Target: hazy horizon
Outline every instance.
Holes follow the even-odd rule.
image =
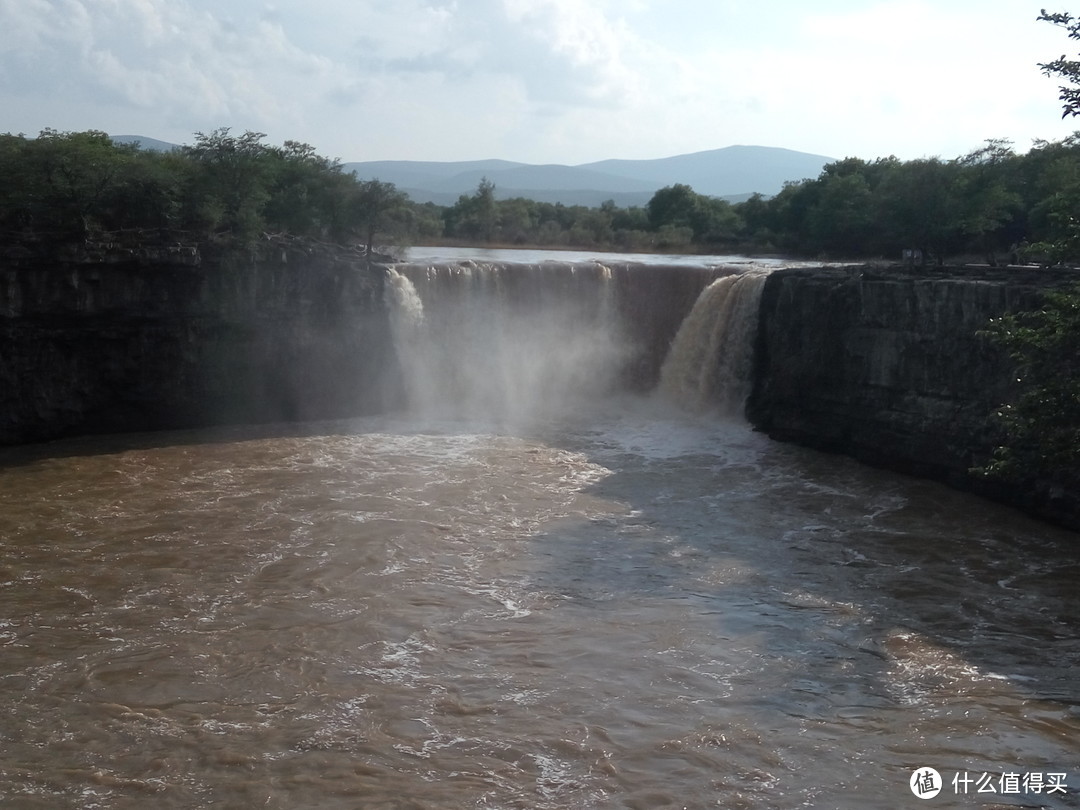
[[[1062,121],[1056,81],[1041,74],[1038,64],[1078,50],[1061,29],[1037,20],[1041,2],[955,0],[946,7],[923,0],[824,0],[811,6],[787,0],[766,7],[737,0],[576,0],[441,0],[281,2],[238,0],[225,6],[210,0],[60,0],[48,3],[0,2],[0,25],[7,35],[0,56],[0,95],[6,131],[34,135],[44,128],[140,135],[178,143],[219,127],[266,132],[269,141],[304,140],[325,156],[360,162],[381,160],[456,161],[487,159],[576,166],[607,159],[650,160],[745,144],[842,157],[956,158],[995,138],[1010,139],[1024,152],[1034,139],[1057,140],[1073,132],[1072,122]]]

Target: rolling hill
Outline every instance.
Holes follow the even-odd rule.
[[[179,147],[174,144],[143,136],[121,135],[119,136],[110,136],[113,142],[119,144],[137,144],[142,150],[167,152]]]
[[[494,183],[497,198],[522,196],[554,203],[596,205],[612,198],[619,206],[644,205],[659,188],[678,183],[689,185],[698,193],[740,201],[756,192],[767,196],[777,193],[785,182],[817,177],[830,157],[771,147],[731,146],[725,148],[652,160],[606,160],[577,166],[524,164],[501,161],[449,162],[378,161],[343,164],[346,170],[355,172],[362,179],[378,179],[395,184],[417,201],[430,201],[445,205],[454,203],[461,194],[472,194],[483,177]]]
[[[417,202],[434,202],[441,205],[452,205],[461,195],[473,194],[482,178],[494,183],[497,198],[525,197],[545,202],[595,206],[612,199],[619,207],[644,205],[658,189],[678,183],[689,185],[698,193],[739,201],[757,192],[767,196],[777,193],[785,182],[817,177],[832,158],[780,148],[740,145],[652,160],[628,160],[612,159],[574,166],[555,164],[540,165],[501,160],[444,162],[399,160],[343,163],[344,170],[354,172],[361,179],[377,179],[394,184]],[[138,143],[144,149],[169,150],[175,145],[147,137],[127,135],[112,138],[119,143]]]

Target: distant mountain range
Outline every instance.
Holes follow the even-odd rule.
[[[137,144],[142,149],[150,151],[170,151],[179,147],[178,145],[143,136],[119,135],[121,136],[110,136],[113,142],[119,144]]]
[[[354,172],[361,180],[374,179],[392,183],[417,202],[434,202],[441,205],[452,205],[461,195],[474,193],[483,178],[495,184],[496,198],[524,197],[544,202],[596,206],[610,199],[621,207],[645,204],[659,188],[679,183],[689,185],[698,193],[739,202],[756,192],[768,196],[778,193],[786,182],[818,177],[824,165],[835,159],[781,148],[740,145],[653,160],[607,160],[575,166],[555,164],[538,165],[499,160],[444,162],[412,161],[379,161],[343,163],[344,170]],[[140,136],[114,136],[114,142],[137,143],[144,149],[169,150],[176,145]]]
[[[607,160],[575,166],[526,164],[497,160],[460,162],[376,161],[343,164],[346,170],[355,172],[360,179],[378,179],[395,184],[417,202],[431,201],[444,205],[455,203],[460,195],[474,193],[482,177],[494,183],[497,198],[525,197],[542,201],[596,206],[611,198],[619,206],[644,205],[658,189],[678,183],[689,185],[698,193],[738,201],[757,193],[769,196],[778,193],[786,182],[818,177],[824,165],[834,158],[778,148],[755,146],[731,146],[724,148],[652,160]]]

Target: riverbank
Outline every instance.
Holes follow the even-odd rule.
[[[933,479],[1019,507],[1046,519],[1080,531],[1080,494],[1072,482],[1049,479],[1003,482],[971,471],[989,462],[996,447],[1009,441],[995,412],[1018,396],[1016,367],[1000,347],[979,333],[993,319],[1006,313],[1037,308],[1043,292],[1076,283],[1077,271],[1028,268],[835,268],[781,269],[771,274],[763,290],[754,388],[746,411],[752,423],[771,437],[853,457],[868,464]]]
[[[256,254],[216,254],[180,244],[151,255],[119,249],[64,258],[6,257],[0,266],[0,444],[19,444],[81,434],[339,418],[392,411],[401,406],[403,373],[385,287],[387,270],[357,252],[298,242],[263,246]],[[996,315],[1037,306],[1040,291],[1075,280],[1076,272],[1022,268],[934,268],[809,266],[729,257],[658,257],[641,264],[603,259],[593,283],[604,283],[620,322],[621,385],[635,391],[651,390],[678,327],[707,283],[742,262],[773,269],[761,299],[754,384],[747,413],[754,426],[775,438],[852,456],[867,463],[926,477],[1015,505],[1063,525],[1080,528],[1077,488],[1046,480],[1013,486],[973,476],[970,469],[986,462],[1004,438],[990,416],[1014,394],[1014,370],[1001,351],[976,334]],[[446,273],[444,294],[463,301],[481,291],[488,296],[512,279],[519,306],[534,309],[573,299],[582,280],[573,263],[598,258],[576,253],[544,254],[514,252],[515,266],[497,253],[485,259],[493,273]],[[544,272],[545,259],[564,256],[558,272]],[[469,317],[485,317],[477,297]],[[561,350],[558,340],[544,350],[556,358]],[[429,274],[426,257],[416,272]]]

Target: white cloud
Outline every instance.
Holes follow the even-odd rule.
[[[637,37],[622,20],[614,17],[603,6],[569,0],[505,0],[508,19],[514,27],[545,47],[547,65],[564,65],[566,85],[559,88],[565,98],[583,97],[595,103],[617,106],[629,94],[635,94],[639,83],[637,74],[628,63],[627,53],[638,49]],[[538,65],[528,64],[525,76],[543,75],[547,79],[551,73],[536,69]]]
[[[0,8],[0,25],[11,23],[34,35],[24,39],[18,53],[4,53],[6,69],[3,92],[26,97],[38,97],[58,105],[72,103],[81,106],[94,102],[142,112],[149,119],[156,115],[170,122],[190,121],[193,129],[207,126],[211,118],[239,117],[257,124],[290,119],[289,95],[301,96],[306,83],[333,72],[332,64],[323,57],[304,52],[291,43],[281,25],[260,19],[242,27],[232,26],[185,3],[162,0],[68,0],[17,7],[8,0]]]
[[[1070,129],[1059,122],[1054,83],[1041,76],[1034,64],[1068,49],[1063,33],[1035,20],[1039,9],[1019,0],[956,0],[948,5],[921,0],[824,0],[814,4],[781,0],[767,7],[744,0],[290,0],[32,0],[0,0],[0,108],[14,130],[98,128],[177,140],[220,126],[264,131],[276,142],[293,137],[346,160],[379,158],[460,159],[485,157],[573,163],[609,157],[654,157],[741,143],[760,143],[840,156],[958,154],[993,136],[1014,137],[1022,148],[1030,137],[1058,137]]]

